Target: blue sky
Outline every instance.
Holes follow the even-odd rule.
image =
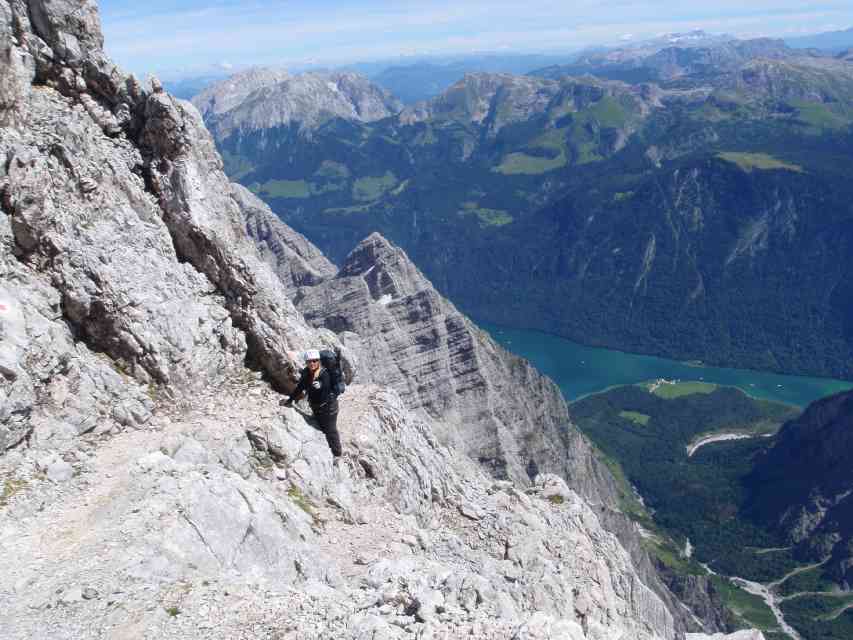
[[[294,67],[312,63],[329,65],[407,55],[464,53],[475,51],[551,52],[650,37],[664,33],[701,28],[711,32],[747,36],[786,36],[853,27],[853,0],[819,0],[807,3],[801,0],[708,0],[704,2],[615,0],[456,0],[380,2],[369,0],[214,1],[104,0],[100,5],[108,53],[125,69],[138,73],[200,70],[214,65],[235,66],[262,64]]]

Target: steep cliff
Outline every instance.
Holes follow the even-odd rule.
[[[357,353],[368,381],[394,387],[412,410],[419,410],[443,426],[437,434],[443,443],[466,453],[498,475],[524,485],[541,472],[555,473],[570,479],[571,486],[588,500],[615,509],[616,491],[610,474],[572,423],[560,390],[527,362],[505,351],[437,292],[400,249],[375,233],[358,245],[343,264],[337,277],[314,287],[301,288],[294,301],[309,323],[345,334],[345,343]]]
[[[748,481],[754,492],[750,507],[751,514],[761,520],[784,531],[803,559],[819,562],[827,560],[823,573],[847,590],[853,589],[853,473],[849,458],[853,450],[853,393],[847,392],[823,399],[810,405],[802,415],[784,426],[775,445],[757,465]]]
[[[281,222],[279,218],[271,214],[268,207],[250,191],[238,184],[231,183],[232,196],[240,208],[248,237],[252,239],[262,260],[270,266],[282,282],[288,295],[292,296],[300,286],[310,286],[331,278],[337,274],[337,268],[311,243],[303,236]]]
[[[615,533],[632,557],[642,578],[689,625],[692,621],[658,577],[658,570],[650,559],[633,522],[620,511],[620,494],[611,474],[570,419],[564,399],[555,385],[523,360],[505,351],[438,293],[401,250],[376,233],[363,241],[350,255],[335,278],[298,289],[294,301],[311,324],[334,331],[360,363],[359,379],[391,386],[401,395],[407,407],[432,420],[438,439],[478,461],[495,476],[506,477],[523,486],[533,481],[538,473],[546,471],[561,475],[572,489],[600,509],[599,516],[606,530]],[[689,595],[700,618],[712,629],[724,629],[718,600],[714,601],[706,583],[695,582]],[[255,238],[260,252],[280,242],[276,235],[287,227],[277,224],[272,212],[257,208],[250,219],[273,230],[269,238]],[[673,585],[672,576],[663,576]]]
[[[193,104],[198,108],[203,118],[208,119],[227,112],[238,106],[251,94],[257,90],[277,84],[284,81],[290,77],[286,71],[266,68],[252,68],[229,77],[208,87],[192,99]]]
[[[373,84],[366,78],[354,73],[306,73],[295,76],[269,70],[258,70],[238,74],[215,85],[193,99],[211,130],[223,140],[235,135],[239,137],[253,131],[295,125],[305,134],[331,119],[338,118],[360,122],[370,122],[395,115],[402,109],[402,104],[385,90]]]
[[[638,575],[619,539],[603,529],[596,511],[555,475],[541,473],[526,490],[489,478],[471,458],[439,443],[440,422],[416,416],[389,387],[354,385],[342,399],[341,425],[348,457],[335,469],[322,437],[299,410],[280,411],[272,383],[290,389],[296,352],[311,346],[342,346],[330,331],[311,329],[288,299],[288,291],[308,268],[323,272],[323,263],[296,237],[288,247],[284,283],[256,253],[242,216],[256,204],[231,188],[196,109],[125,76],[104,57],[96,6],[87,0],[0,0],[0,122],[0,376],[0,548],[0,625],[5,637],[346,638],[465,637],[672,640],[682,635],[670,609]]]

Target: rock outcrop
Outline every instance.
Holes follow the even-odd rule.
[[[193,99],[193,103],[201,110],[209,127],[218,139],[224,140],[234,135],[242,136],[255,131],[297,124],[301,132],[308,133],[327,121],[336,118],[358,122],[370,122],[395,115],[402,109],[402,104],[387,92],[357,73],[326,73],[314,72],[291,76],[268,71],[236,75],[215,85]]]
[[[616,492],[609,472],[596,458],[591,447],[572,423],[559,388],[524,360],[505,351],[434,289],[401,249],[375,233],[356,247],[342,266],[337,276],[315,287],[301,288],[294,301],[309,323],[343,335],[345,343],[359,354],[364,380],[394,387],[411,410],[419,411],[441,425],[437,434],[442,442],[464,452],[491,469],[493,473],[523,485],[532,482],[539,472],[552,472],[568,478],[574,489],[593,503],[615,508]]]
[[[850,457],[853,452],[853,392],[845,392],[815,402],[798,418],[786,424],[780,431],[776,444],[758,463],[747,482],[752,489],[751,511],[760,520],[783,531],[803,559],[817,562],[828,560],[823,571],[846,590],[853,589],[853,470],[850,465]]]
[[[291,297],[299,287],[316,285],[335,276],[338,270],[318,249],[303,236],[286,225],[270,212],[268,206],[244,187],[233,182],[231,186],[233,199],[238,203],[245,225],[247,235],[253,240],[261,258],[278,276],[285,288],[287,295]]]
[[[231,76],[207,88],[193,98],[192,102],[198,109],[205,120],[229,111],[243,102],[251,93],[262,88],[275,85],[289,78],[289,74],[284,70],[264,68],[252,68]]]
[[[321,435],[298,409],[281,412],[270,382],[289,389],[297,351],[313,345],[343,346],[331,332],[308,327],[287,294],[305,272],[329,269],[296,238],[283,281],[256,252],[242,218],[253,202],[229,184],[196,109],[125,76],[104,57],[96,6],[88,0],[0,0],[0,204],[0,549],[0,627],[5,638],[233,637],[284,638],[535,638],[674,640],[682,634],[670,609],[636,572],[630,556],[589,504],[556,475],[541,473],[526,487],[492,479],[469,457],[440,443],[438,421],[416,415],[388,386],[353,386],[342,399],[341,425],[348,457],[336,468]]]
[[[161,404],[145,429],[127,431],[101,443],[96,436],[66,459],[74,473],[63,482],[38,481],[39,465],[21,454],[16,474],[22,486],[4,510],[3,544],[15,541],[16,554],[3,554],[0,566],[6,579],[0,589],[4,638],[29,638],[44,632],[58,638],[78,638],[84,629],[98,630],[92,637],[116,637],[140,628],[164,637],[234,638],[250,630],[253,638],[431,637],[449,632],[475,638],[528,637],[674,639],[673,619],[660,600],[632,572],[630,559],[615,537],[601,529],[595,513],[556,476],[542,475],[528,492],[488,479],[471,460],[438,444],[428,424],[413,418],[393,392],[374,387],[354,387],[340,419],[349,463],[334,470],[323,438],[295,409],[279,415],[276,396],[262,381],[233,378],[197,396],[189,409],[177,411]]]

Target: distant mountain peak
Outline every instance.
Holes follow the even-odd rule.
[[[670,41],[671,42],[679,42],[703,40],[713,37],[717,37],[719,36],[714,36],[701,29],[698,29],[687,32],[666,34],[662,38]]]
[[[192,99],[193,104],[198,108],[202,115],[206,119],[213,115],[218,115],[226,112],[237,106],[252,93],[261,88],[274,85],[290,77],[286,70],[261,67],[253,67],[232,75],[210,86]]]
[[[233,76],[213,86],[192,100],[202,113],[208,126],[220,137],[227,137],[236,131],[251,131],[298,123],[302,131],[309,131],[335,117],[360,122],[371,122],[395,115],[402,110],[402,103],[388,92],[358,73],[352,72],[309,72],[293,76],[284,71],[265,69],[253,69]]]

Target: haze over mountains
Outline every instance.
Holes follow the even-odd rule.
[[[303,65],[297,66],[296,71],[352,71],[365,76],[400,99],[407,105],[435,97],[466,74],[475,72],[524,74],[551,66],[572,64],[588,56],[609,51],[662,48],[668,46],[686,47],[735,41],[732,36],[711,34],[701,30],[687,32],[668,34],[647,40],[625,41],[617,45],[604,45],[553,53],[532,53],[490,52],[454,55],[416,55],[369,62],[360,62],[329,70]],[[219,64],[202,73],[171,72],[164,85],[178,97],[189,99],[211,85],[231,75]],[[781,39],[791,48],[810,49],[836,54],[853,47],[853,28]]]
[[[786,41],[790,46],[800,48],[813,48],[833,52],[838,52],[853,47],[853,27],[844,30],[832,31],[799,37],[787,38]]]
[[[221,115],[208,119],[231,176],[257,192],[286,220],[338,260],[364,235],[377,230],[401,244],[441,291],[475,317],[512,325],[543,329],[592,344],[731,365],[841,377],[853,376],[853,297],[850,252],[853,234],[848,166],[851,156],[853,66],[842,56],[791,48],[777,39],[740,40],[694,32],[585,56],[570,65],[552,66],[524,75],[471,73],[436,97],[374,121],[328,109],[303,115],[289,109],[287,124],[267,126],[232,109],[228,128],[220,129]],[[393,111],[377,88],[371,112]]]

